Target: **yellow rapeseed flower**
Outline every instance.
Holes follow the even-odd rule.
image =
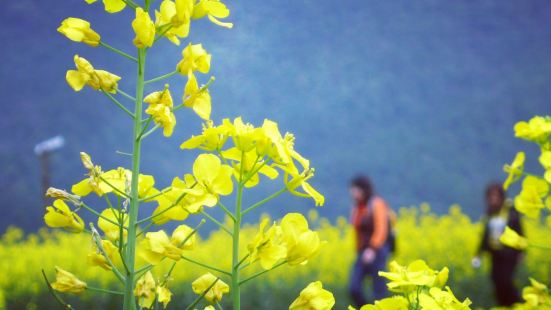
[[[260,223],[258,232],[254,238],[247,247],[249,251],[249,259],[251,263],[258,260],[263,268],[267,270],[272,268],[278,261],[286,257],[287,253],[286,247],[281,244],[281,228],[273,224],[267,231],[266,228],[269,222],[269,218],[264,218]]]
[[[112,269],[112,268],[108,262],[107,258],[102,254],[95,243],[94,243],[92,247],[92,251],[88,254],[87,259],[88,264],[92,266],[98,266],[108,271]],[[102,240],[102,246],[109,259],[113,262],[118,256],[118,249],[111,241],[107,240]]]
[[[507,246],[520,250],[526,249],[528,245],[528,240],[524,237],[520,236],[516,231],[507,226],[505,229],[504,233],[499,237],[500,242]]]
[[[514,198],[515,208],[520,212],[530,217],[535,218],[539,216],[540,212],[545,206],[543,199],[549,192],[549,184],[543,179],[538,177],[532,176],[527,176],[523,181],[522,185],[522,189],[519,195]]]
[[[86,290],[88,284],[78,279],[75,275],[56,266],[56,281],[53,283],[51,285],[54,290],[65,293],[70,293],[77,294],[81,293]]]
[[[164,136],[167,137],[171,136],[174,128],[176,124],[176,120],[175,116],[173,112],[173,102],[171,94],[167,84],[163,90],[154,92],[148,95],[144,98],[144,102],[148,103],[149,107],[144,111],[148,114],[151,115],[155,123],[162,127]]]
[[[134,45],[139,48],[152,47],[155,37],[155,24],[151,19],[148,12],[145,12],[140,6],[136,10],[136,16],[132,23],[132,27],[135,33],[135,37],[133,41]]]
[[[84,227],[84,222],[76,213],[72,212],[65,202],[62,200],[58,199],[53,202],[53,206],[46,207],[46,213],[44,216],[45,223],[50,227],[57,228],[64,228],[72,232],[78,233],[83,231]]]
[[[120,230],[119,225],[114,223],[122,223],[124,227],[128,227],[129,219],[127,214],[123,212],[119,212],[117,209],[111,208],[107,208],[101,212],[101,217],[98,218],[98,226],[105,234],[108,239],[112,241],[116,241],[120,239]],[[126,239],[127,233],[127,229],[122,229],[122,233],[123,239]]]
[[[234,170],[230,166],[222,164],[220,158],[212,154],[201,154],[195,159],[193,166],[193,174],[199,186],[203,186],[208,190],[209,194],[218,199],[218,195],[229,195],[233,190],[233,182],[231,177]]]
[[[229,16],[230,12],[227,8],[224,3],[219,0],[199,0],[199,2],[194,6],[192,18],[195,19],[203,18],[204,16],[208,17],[210,21],[217,25],[227,28],[231,29],[233,27],[233,23],[219,21],[218,18],[225,18]]]
[[[155,10],[155,25],[160,33],[161,33],[174,44],[179,45],[180,43],[179,38],[184,38],[188,36],[190,27],[190,23],[189,14],[187,20],[185,19],[181,21],[178,19],[176,3],[170,0],[164,0],[160,6],[159,11]],[[190,5],[193,7],[193,4]]]
[[[182,60],[177,64],[177,68],[178,72],[186,76],[193,72],[198,71],[202,73],[209,73],[210,67],[211,55],[203,48],[202,44],[194,44],[190,43],[187,47],[183,49],[182,54]]]
[[[514,129],[516,137],[537,143],[541,145],[549,145],[548,139],[551,134],[551,117],[547,117],[535,116],[527,122],[522,121],[515,124]]]
[[[192,288],[194,293],[200,295],[207,291],[204,297],[208,302],[213,303],[217,303],[221,301],[223,294],[229,293],[230,287],[224,282],[210,273],[206,273],[195,280],[192,284]]]
[[[138,299],[138,303],[140,307],[148,309],[152,306],[155,301],[156,293],[156,286],[155,281],[151,272],[147,271],[142,277],[137,280],[135,289],[134,294]]]
[[[209,120],[211,112],[211,97],[209,93],[208,89],[200,89],[196,78],[193,73],[188,73],[188,80],[185,87],[183,101],[184,106],[188,107],[193,109],[196,114],[200,117],[205,120]]]
[[[85,59],[75,54],[74,60],[77,70],[68,70],[66,74],[66,82],[76,91],[80,91],[86,84],[96,90],[101,90],[112,93],[116,93],[118,86],[118,82],[121,78],[118,76],[103,70],[97,70]]]
[[[78,18],[69,17],[62,21],[61,26],[56,30],[61,33],[71,40],[77,42],[81,42],[94,47],[98,46],[100,42],[100,35],[93,30],[90,26],[89,22],[82,19]]]
[[[504,190],[508,190],[509,186],[513,183],[517,181],[522,175],[523,173],[525,157],[525,153],[523,152],[518,152],[515,157],[513,161],[510,165],[505,165],[503,168],[504,172],[508,173],[508,176],[506,180],[503,185]]]
[[[189,139],[183,142],[180,146],[181,149],[193,149],[197,148],[209,151],[221,150],[230,136],[233,130],[233,125],[228,118],[224,118],[220,126],[214,126],[212,121],[208,121],[203,124],[202,134],[197,136],[193,136]]]
[[[282,236],[287,250],[286,261],[291,265],[306,264],[311,257],[317,254],[321,243],[317,232],[312,231],[308,227],[308,223],[305,217],[299,213],[289,213],[283,217],[280,224],[282,232]]]
[[[390,270],[389,272],[379,271],[379,275],[386,278],[391,281],[387,285],[390,291],[398,293],[408,293],[415,292],[420,287],[426,286],[431,287],[435,286],[440,287],[444,285],[447,280],[448,271],[446,267],[439,272],[433,270],[422,260],[417,260],[406,266],[401,266],[396,261],[392,261],[389,266]]]
[[[163,308],[167,309],[166,308],[168,304],[171,300],[172,293],[171,292],[166,286],[158,286],[157,289],[157,300],[158,302],[163,304]]]
[[[188,250],[193,248],[195,244],[195,234],[193,234],[193,229],[185,225],[180,225],[174,230],[171,238],[169,239],[166,233],[162,230],[155,232],[151,232],[147,233],[145,239],[140,243],[141,247],[140,251],[142,258],[152,264],[158,264],[165,256],[175,261],[179,261],[184,250]]]
[[[334,297],[332,293],[324,289],[322,284],[319,280],[311,283],[305,288],[301,291],[299,297],[293,301],[288,310],[327,310],[332,309],[335,303]]]
[[[104,0],[101,2],[103,2],[105,10],[109,13],[116,13],[122,11],[126,6],[126,2],[122,0]],[[97,2],[97,0],[84,0],[89,4],[91,4]]]

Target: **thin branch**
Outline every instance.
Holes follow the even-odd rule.
[[[239,282],[239,285],[241,285],[257,277],[262,275],[279,267],[285,264],[288,261],[283,261],[275,265],[270,269],[264,270],[253,275]]]
[[[178,72],[179,71],[175,70],[171,72],[160,76],[146,81],[145,80],[144,84],[148,84],[160,81],[171,77],[177,74]]]
[[[283,193],[287,191],[287,187],[283,188],[266,198],[254,204],[248,208],[243,211],[242,214],[244,215],[250,212],[260,206],[277,197]]]
[[[231,276],[231,273],[215,267],[202,263],[193,259],[188,258],[184,256],[181,256],[181,258],[192,263],[210,270]]]
[[[113,102],[121,109],[126,113],[133,119],[135,118],[135,115],[130,111],[116,99],[109,93],[101,89],[102,94],[103,93]]]
[[[232,212],[223,204],[219,201],[217,202],[219,203],[217,203],[230,218],[231,218],[235,223],[236,219]]]
[[[99,176],[100,180],[107,184],[110,187],[115,191],[123,196],[128,199],[131,199],[131,197],[127,194],[119,189],[113,185],[108,181],[100,175]]]
[[[103,219],[112,224],[119,226],[119,223],[116,222],[102,215],[98,212],[92,208],[81,201],[81,204],[78,206],[81,206],[90,212],[99,217]],[[124,227],[122,228],[126,229],[128,228]]]
[[[47,285],[49,291],[54,297],[63,308],[69,310],[74,310],[71,305],[62,300],[59,296],[55,291],[51,285],[43,269],[42,270],[42,274]]]
[[[110,290],[108,290],[100,288],[93,287],[87,286],[87,289],[98,292],[111,294],[118,295],[124,295],[124,293],[122,292]]]
[[[206,217],[213,222],[222,229],[226,232],[231,236],[232,234],[233,233],[220,222],[210,215],[203,210],[200,212]]]
[[[204,297],[208,292],[208,291],[212,289],[216,283],[221,279],[217,278],[207,289],[202,292],[202,294],[195,299],[192,304],[191,304],[184,310],[189,310],[194,309],[194,308]]]
[[[137,101],[136,100],[135,97],[134,97],[123,91],[119,89],[117,89],[117,92],[133,102]]]
[[[137,62],[138,61],[136,57],[130,55],[120,50],[109,45],[102,41],[100,41],[99,44],[104,47],[118,54],[135,62]]]

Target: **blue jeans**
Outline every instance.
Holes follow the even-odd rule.
[[[377,251],[374,261],[372,263],[368,264],[363,263],[361,257],[362,252],[358,253],[358,256],[353,266],[351,273],[349,291],[355,306],[360,307],[369,303],[365,297],[363,291],[363,281],[366,276],[371,276],[373,285],[373,296],[375,300],[378,300],[387,297],[388,293],[385,280],[377,274],[380,271],[384,271],[387,267],[387,260],[390,253],[390,249],[389,245],[385,245]]]

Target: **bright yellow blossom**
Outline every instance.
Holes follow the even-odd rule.
[[[144,111],[153,117],[154,122],[163,128],[163,133],[165,137],[171,136],[174,128],[176,124],[176,120],[175,116],[173,112],[173,100],[167,85],[166,84],[164,90],[151,93],[144,98],[144,102],[148,103],[149,107]]]
[[[56,266],[56,281],[53,283],[51,285],[54,290],[65,293],[70,293],[77,294],[81,293],[86,290],[88,284],[78,279],[75,275]]]
[[[549,143],[548,139],[551,134],[551,118],[547,117],[535,116],[527,122],[522,121],[517,123],[514,127],[516,137],[530,141],[540,144],[547,144]]]
[[[201,135],[197,136],[193,136],[189,139],[183,142],[180,146],[181,149],[193,149],[197,148],[209,151],[221,150],[225,143],[231,135],[233,129],[233,125],[228,118],[222,120],[222,124],[218,126],[214,126],[212,121],[207,121],[203,126],[203,130]]]
[[[94,244],[92,251],[88,254],[87,259],[88,264],[92,266],[98,266],[106,270],[111,270],[112,268],[108,261],[106,257],[101,253],[96,244]],[[109,259],[113,262],[118,256],[118,249],[111,241],[107,240],[101,240],[102,246]]]
[[[230,287],[224,282],[210,273],[206,273],[197,279],[192,283],[192,288],[194,293],[200,295],[207,291],[207,292],[204,296],[205,299],[211,303],[216,303],[221,301],[223,294],[229,293]]]
[[[380,271],[379,275],[390,280],[390,282],[386,284],[390,291],[398,293],[410,293],[416,291],[418,287],[427,286],[431,287],[436,286],[444,286],[447,279],[448,270],[445,268],[439,272],[433,270],[422,260],[417,260],[406,266],[401,266],[396,261],[392,261],[389,266],[391,271],[387,272]]]
[[[69,231],[78,233],[83,231],[84,227],[84,222],[76,213],[72,212],[65,202],[59,199],[54,201],[53,206],[48,206],[46,209],[46,213],[44,216],[45,223],[50,227],[57,228],[64,228]]]
[[[523,172],[525,157],[525,153],[523,152],[518,152],[515,157],[513,161],[510,165],[506,165],[502,168],[507,174],[508,172],[508,176],[506,180],[503,185],[504,190],[508,190],[509,186],[513,183],[515,182],[522,176]]]
[[[94,47],[99,45],[100,41],[100,35],[93,30],[90,26],[89,22],[82,19],[78,18],[69,17],[62,21],[60,27],[56,30],[61,33],[71,40],[77,42],[81,42]]]
[[[155,24],[151,19],[148,12],[145,12],[140,6],[136,10],[136,16],[132,23],[132,27],[135,33],[135,37],[133,41],[134,45],[139,48],[152,47],[155,37]]]
[[[156,286],[155,281],[151,272],[147,271],[136,283],[136,288],[135,286],[134,294],[138,299],[138,303],[141,308],[149,309],[153,304],[155,300],[156,294]]]
[[[66,80],[71,87],[76,91],[80,91],[86,84],[96,90],[101,90],[112,93],[116,93],[118,86],[118,82],[121,78],[118,76],[103,70],[95,70],[93,66],[85,59],[75,54],[74,60],[77,70],[68,70],[66,74]]]
[[[166,308],[171,299],[172,294],[169,289],[165,286],[158,286],[157,289],[157,300],[158,302],[163,304],[163,308],[167,309]]]
[[[182,59],[177,65],[177,71],[184,75],[188,75],[193,72],[198,71],[202,73],[209,73],[210,67],[211,55],[203,48],[202,44],[190,44],[182,51]]]
[[[180,22],[177,17],[177,11],[175,2],[170,0],[164,0],[160,6],[160,10],[155,12],[155,25],[159,30],[157,30],[161,33],[174,44],[179,45],[180,43],[179,38],[183,38],[187,37],[189,33],[190,26],[189,17],[186,22]]]
[[[289,213],[283,217],[280,224],[282,232],[282,236],[287,250],[286,261],[291,265],[306,264],[311,257],[317,254],[321,243],[317,232],[312,231],[308,227],[308,223],[305,217],[299,213]]]
[[[121,0],[105,0],[101,1],[103,2],[105,9],[108,13],[116,13],[122,11],[126,6],[126,5],[125,1]],[[91,4],[97,2],[97,0],[84,0],[89,4]]]
[[[218,195],[229,195],[233,190],[233,184],[231,176],[234,170],[230,166],[222,164],[220,159],[216,156],[212,154],[201,154],[196,159],[193,165],[193,174],[196,179],[198,184],[205,187],[209,192],[210,194],[218,199]]]
[[[105,234],[108,239],[112,241],[116,241],[120,239],[120,230],[119,225],[114,223],[122,223],[124,228],[128,227],[129,219],[127,214],[123,212],[119,212],[118,210],[111,208],[107,208],[101,212],[101,217],[98,218],[98,226]],[[127,229],[122,229],[122,233],[123,239],[126,239],[127,233]]]
[[[237,180],[246,180],[245,185],[247,188],[256,186],[259,182],[260,178],[258,174],[262,174],[273,180],[277,178],[279,174],[277,170],[271,166],[267,165],[265,161],[260,160],[254,149],[244,153],[235,147],[234,147],[222,152],[222,156],[235,162],[234,167],[234,174]]]
[[[203,18],[204,16],[208,17],[210,21],[217,25],[227,28],[231,29],[233,27],[233,23],[219,21],[218,18],[225,18],[229,16],[230,12],[227,8],[224,3],[219,0],[199,0],[199,2],[194,6],[192,18],[195,19]]]
[[[527,305],[533,307],[533,309],[537,309],[542,306],[551,304],[551,295],[549,295],[549,291],[546,285],[539,282],[532,278],[530,278],[531,286],[525,287],[522,291],[522,296],[525,301]],[[541,309],[547,309],[546,307]]]
[[[155,232],[151,232],[147,233],[145,238],[141,243],[141,256],[147,261],[152,264],[158,264],[165,256],[175,261],[179,260],[184,250],[192,249],[195,244],[195,235],[190,227],[184,225],[180,225],[174,230],[171,238],[169,239],[166,233],[162,230]]]
[[[409,303],[405,297],[401,296],[394,296],[375,301],[375,304],[368,304],[361,307],[360,310],[409,310]]]
[[[205,120],[209,120],[211,112],[211,98],[208,89],[203,89],[199,88],[197,80],[193,73],[188,73],[188,80],[185,87],[184,94],[183,102],[184,106],[192,108],[196,114],[200,117]]]
[[[184,25],[189,29],[190,22],[193,12],[194,4],[195,0],[175,0],[175,4],[176,14],[173,16],[172,21],[173,25],[177,27]]]
[[[332,293],[324,289],[322,284],[319,280],[311,283],[305,288],[301,291],[299,297],[293,301],[293,303],[289,306],[289,310],[328,310],[332,309],[335,303],[334,297]]]
[[[457,299],[448,286],[445,290],[435,287],[430,288],[428,293],[423,293],[419,294],[419,304],[421,307],[421,309],[442,310],[469,310],[471,302],[468,298],[462,302]]]
[[[285,258],[287,254],[287,248],[280,243],[281,233],[281,228],[273,224],[266,232],[266,228],[269,222],[269,218],[264,218],[260,224],[258,233],[247,247],[249,251],[249,259],[251,263],[258,260],[263,268],[267,270],[272,268],[279,260]]]
[[[518,233],[507,226],[505,229],[504,233],[499,237],[500,242],[507,246],[520,250],[526,249],[528,245],[528,240],[524,237],[520,236]]]
[[[299,174],[291,175],[293,179],[289,179],[289,174],[287,173],[284,178],[285,184],[290,193],[302,197],[309,197],[313,199],[316,206],[322,206],[325,201],[325,197],[306,181],[314,176],[314,168],[309,168]],[[305,193],[296,191],[299,185]]]

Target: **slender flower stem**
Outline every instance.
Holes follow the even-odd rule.
[[[231,236],[232,234],[233,233],[220,222],[210,215],[203,210],[200,212],[206,217],[213,222],[222,229],[226,232]]]
[[[124,2],[129,6],[134,9],[138,8],[140,6],[138,5],[134,2],[131,0],[123,0],[123,2]]]
[[[115,191],[126,198],[131,199],[131,196],[130,196],[113,185],[108,181],[100,175],[99,177],[101,181],[105,183]]]
[[[146,81],[145,80],[144,84],[148,84],[160,81],[171,77],[177,74],[178,72],[179,71],[175,70],[174,71],[160,76]]]
[[[220,207],[226,214],[227,215],[235,222],[236,219],[229,209],[223,204],[219,201],[218,204]]]
[[[93,223],[90,223],[90,228],[92,232],[92,238],[97,248],[102,255],[106,260],[111,269],[117,278],[123,283],[124,283],[126,279],[125,278],[123,274],[119,271],[113,263],[109,256],[104,249],[102,244],[102,240],[97,231],[94,227]]]
[[[172,189],[173,188],[168,188],[161,191],[160,192],[150,196],[140,199],[140,202],[150,201],[155,198],[164,194],[171,191]]]
[[[148,217],[142,219],[136,222],[136,225],[138,225],[151,220],[163,214],[173,208],[176,207],[181,200],[182,199],[188,194],[184,192],[185,193],[182,193],[174,203],[165,209]],[[196,185],[194,184],[191,188],[192,188]],[[183,210],[187,211],[186,209]]]
[[[187,310],[195,309],[195,307],[204,297],[214,286],[220,279],[218,277],[208,288],[203,291],[201,295],[196,298],[189,306],[184,309]]]
[[[157,130],[160,126],[158,124],[156,125],[148,131],[142,135],[138,137],[141,141],[142,140]]]
[[[99,44],[104,47],[118,54],[135,62],[139,61],[138,60],[138,59],[124,52],[109,45],[102,41],[100,41]]]
[[[126,256],[128,269],[126,276],[125,290],[124,295],[124,310],[131,310],[135,307],[134,288],[136,244],[136,235],[139,204],[138,181],[140,169],[141,139],[136,139],[141,131],[142,113],[142,107],[144,88],[144,84],[146,52],[146,48],[138,48],[138,69],[136,87],[135,116],[134,118],[132,163],[131,196],[129,214],[129,223],[126,252]]]
[[[242,198],[243,186],[240,182],[238,189],[236,200],[236,207],[235,214],[236,220],[234,223],[233,237],[232,244],[232,273],[231,290],[233,302],[233,309],[239,310],[240,306],[239,269],[239,242],[241,219],[241,210]]]
[[[93,287],[87,286],[87,289],[93,291],[104,293],[112,294],[117,295],[124,295],[124,293],[122,292],[110,290],[108,290],[100,288]]]
[[[74,308],[69,304],[64,301],[55,291],[52,287],[43,269],[42,270],[42,274],[43,276],[49,291],[54,297],[59,304],[63,307],[63,309],[69,310],[73,310]]]
[[[149,116],[146,121],[146,122],[141,131],[138,137],[140,140],[147,129],[148,129],[150,124],[152,120],[152,116]]]
[[[164,25],[158,28],[160,29],[157,30],[161,30],[157,36],[154,40],[154,44],[155,43],[167,33],[173,27],[172,23],[170,23],[165,25]]]
[[[183,256],[181,256],[181,258],[192,263],[210,270],[221,273],[226,275],[231,276],[231,273],[215,267],[211,266],[207,264],[202,263],[196,260]]]
[[[121,109],[126,113],[132,118],[135,118],[135,115],[130,111],[115,98],[109,93],[101,89],[102,93],[103,93],[113,102]]]
[[[135,102],[136,99],[132,96],[125,92],[120,89],[117,89],[117,93],[118,93],[130,100],[130,101]]]
[[[242,214],[244,215],[250,212],[260,206],[264,204],[277,197],[283,193],[287,191],[287,188],[283,188],[268,197],[254,204],[248,208],[244,210]]]
[[[112,224],[119,226],[119,223],[116,222],[102,215],[98,212],[89,206],[81,202],[80,206],[84,208],[93,214],[99,217]],[[125,226],[124,229],[127,229]]]
[[[273,270],[287,263],[287,261],[283,261],[275,265],[270,269],[264,270],[253,275],[248,278],[245,279],[238,283],[241,285],[255,278]]]

